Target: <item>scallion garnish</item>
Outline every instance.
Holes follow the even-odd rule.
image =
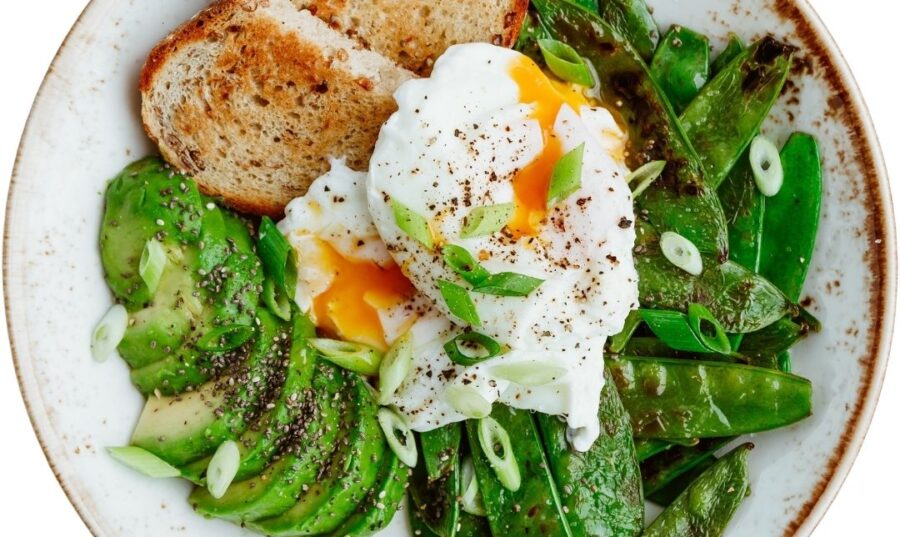
[[[473,387],[464,385],[452,385],[445,390],[444,397],[449,405],[457,412],[468,418],[475,419],[479,419],[489,416],[492,410],[492,406],[491,402],[487,400]]]
[[[631,173],[626,178],[626,183],[630,184],[634,181],[637,181],[637,185],[633,188],[632,194],[633,198],[637,198],[662,174],[667,164],[667,161],[652,161],[643,165]]]
[[[542,386],[559,380],[567,372],[564,367],[548,362],[544,362],[536,360],[530,360],[521,362],[501,364],[491,367],[491,373],[498,378],[509,381],[524,387],[533,387]]]
[[[473,326],[481,326],[481,321],[475,305],[466,289],[454,283],[444,280],[436,280],[442,296],[451,314],[466,323]]]
[[[442,247],[443,258],[446,264],[465,281],[475,286],[479,284],[489,277],[490,273],[485,269],[481,265],[467,250],[459,246],[451,244],[448,244]]]
[[[551,207],[561,202],[578,190],[581,186],[581,182],[583,159],[585,144],[582,144],[562,156],[558,162],[556,163],[552,172],[548,193],[547,206]]]
[[[727,354],[731,353],[732,349],[728,335],[722,325],[706,307],[701,304],[693,303],[688,306],[688,320],[697,337],[701,339],[705,346],[712,351],[722,354]],[[711,330],[712,334],[707,331]]]
[[[263,217],[259,227],[258,252],[267,276],[273,279],[274,283],[290,300],[294,299],[297,276],[297,265],[296,254],[288,241],[269,217]]]
[[[434,238],[429,224],[426,218],[396,200],[391,200],[391,205],[393,213],[397,226],[405,233],[417,241],[430,250],[434,248]]]
[[[485,294],[512,297],[525,297],[538,288],[545,281],[541,279],[517,273],[509,272],[503,272],[491,275],[473,287],[473,291]]]
[[[383,407],[378,410],[377,417],[379,423],[383,431],[389,446],[398,458],[405,464],[410,467],[415,467],[418,456],[416,443],[411,430],[403,417],[393,410],[387,407]]]
[[[408,375],[412,367],[413,359],[412,349],[413,345],[411,330],[399,337],[393,344],[383,357],[379,369],[379,391],[378,402],[381,406],[386,404],[401,385]]]
[[[124,306],[116,304],[112,306],[105,314],[96,327],[92,335],[91,348],[93,359],[98,362],[105,362],[122,340],[127,329],[128,321],[128,314]]]
[[[231,439],[220,444],[208,465],[206,475],[208,491],[212,497],[218,499],[224,496],[234,479],[239,469],[241,461],[241,457],[238,444]]]
[[[289,321],[291,317],[291,309],[290,300],[287,296],[274,281],[272,278],[267,278],[264,282],[262,295],[263,301],[266,306],[270,311],[283,320]]]
[[[344,369],[368,376],[374,375],[378,373],[383,354],[374,348],[363,344],[325,338],[309,338],[309,344],[327,360]]]
[[[129,467],[147,476],[154,478],[165,478],[178,477],[182,474],[178,469],[146,450],[135,446],[128,446],[124,447],[115,447],[107,448],[108,453],[115,459]]]
[[[703,260],[697,247],[689,240],[675,232],[667,231],[662,233],[659,243],[662,252],[666,259],[677,267],[695,276],[699,276],[703,271]]]
[[[155,294],[168,261],[166,253],[161,243],[152,238],[145,243],[139,263],[139,274],[147,287],[152,297]]]
[[[545,62],[552,73],[563,80],[587,87],[594,87],[594,78],[584,59],[580,56],[576,50],[567,44],[557,40],[549,39],[539,39],[538,44]]]
[[[731,345],[726,333],[719,323],[706,308],[698,304],[690,304],[688,314],[676,311],[645,309],[640,310],[643,319],[654,334],[668,347],[674,350],[696,353],[712,353],[729,354],[731,350]],[[708,335],[705,330],[712,327],[713,335]]]
[[[491,235],[502,229],[508,222],[512,216],[515,210],[515,205],[511,203],[500,204],[478,207],[474,208],[465,219],[460,235],[463,239]]]
[[[196,346],[199,350],[206,352],[227,352],[236,349],[251,339],[254,333],[253,327],[247,325],[231,324],[212,329],[197,341]]]
[[[777,195],[783,185],[784,173],[779,151],[773,142],[763,135],[757,135],[751,143],[749,155],[751,167],[756,185],[759,190],[764,196],[769,197]]]
[[[521,482],[521,475],[515,455],[513,451],[508,432],[493,418],[487,417],[480,420],[478,424],[478,437],[481,448],[502,485],[507,489],[514,492],[520,488]]]
[[[466,457],[461,464],[461,484],[460,489],[462,493],[460,498],[461,508],[464,512],[477,516],[486,516],[486,511],[483,503],[483,499],[480,493],[473,463],[471,457]]]
[[[476,332],[466,332],[458,335],[444,344],[444,349],[448,356],[453,362],[463,366],[472,366],[489,359],[498,356],[504,352],[504,347],[498,342],[486,335]],[[466,354],[460,346],[460,343],[468,344],[469,347],[474,346],[481,349],[477,355]]]

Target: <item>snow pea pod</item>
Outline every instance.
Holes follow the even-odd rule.
[[[677,268],[661,255],[646,253],[635,258],[640,277],[639,288],[641,305],[645,307],[686,311],[689,304],[698,303],[707,307],[719,321],[726,331],[733,333],[753,332],[773,323],[782,317],[795,311],[796,307],[771,283],[743,267],[731,261],[721,264],[708,264],[702,275],[695,277]]]
[[[681,115],[681,122],[694,147],[700,155],[707,175],[707,183],[715,189],[720,185],[757,133],[782,89],[790,70],[794,48],[768,36],[754,44],[729,64],[711,81],[702,90]]]
[[[781,152],[781,158],[784,170],[784,183],[778,194],[767,200],[763,228],[762,252],[759,272],[782,290],[787,297],[794,301],[799,300],[806,277],[815,243],[818,228],[822,193],[822,173],[817,142],[812,136],[796,132],[788,140]]]
[[[627,164],[633,170],[650,161],[665,160],[667,165],[661,176],[636,200],[636,212],[642,215],[635,224],[642,244],[654,244],[662,232],[674,231],[690,240],[703,252],[718,260],[727,258],[727,228],[718,198],[704,179],[700,158],[693,149],[672,108],[649,72],[648,68],[634,48],[600,16],[563,0],[534,0],[534,5],[543,24],[555,39],[565,42],[574,48],[595,67],[599,79],[600,97],[621,116],[621,124],[626,125],[629,143]]]
[[[749,492],[748,454],[753,444],[745,444],[737,448],[719,460],[696,479],[644,532],[643,537],[717,537],[723,535],[730,520],[740,504]]]
[[[461,509],[458,499],[461,495],[460,486],[461,476],[458,452],[455,450],[446,472],[442,474],[435,480],[431,480],[424,463],[421,458],[411,475],[408,489],[411,502],[411,511],[416,511],[416,516],[433,532],[440,537],[456,537]]]
[[[599,15],[621,34],[647,62],[652,58],[659,39],[659,31],[655,21],[645,1],[641,0],[601,0],[597,2]]]
[[[641,438],[635,438],[635,446],[637,457],[639,462],[642,462],[663,452],[673,447],[673,444],[665,440]]]
[[[483,451],[479,440],[477,420],[468,420],[466,426],[477,479],[492,533],[499,536],[532,535],[574,537],[565,516],[534,420],[531,413],[496,404],[490,416],[507,430],[513,439],[512,447],[521,475],[521,485],[517,491],[510,491],[501,484]]]
[[[746,49],[746,47],[741,39],[737,34],[729,34],[729,40],[726,46],[723,50],[712,63],[710,67],[711,74],[714,76],[720,72]]]
[[[420,433],[421,451],[427,473],[428,480],[433,481],[441,478],[451,471],[455,461],[458,457],[459,449],[462,433],[462,426],[457,423],[453,423],[432,431]]]
[[[620,358],[607,361],[632,424],[636,437],[670,439],[710,438],[732,436],[773,429],[788,425],[809,416],[811,412],[811,383],[805,379],[777,371],[737,364],[672,359]]]
[[[714,459],[714,453],[730,442],[734,438],[713,438],[701,440],[695,447],[676,446],[641,463],[641,472],[645,494],[649,498],[673,483],[677,478]]]
[[[709,79],[710,67],[710,45],[707,37],[682,26],[675,25],[671,27],[661,41],[650,65],[651,72],[661,86],[676,112],[682,112],[696,96]]]
[[[490,529],[485,518],[471,515],[467,513],[462,513],[460,517],[456,535],[458,537],[491,537]],[[433,532],[422,519],[418,509],[409,509],[409,520],[413,535],[417,537],[440,537],[437,533]]]
[[[606,382],[601,393],[599,416],[601,427],[600,435],[588,452],[580,453],[571,449],[566,437],[567,425],[557,417],[540,414],[538,419],[552,474],[560,492],[561,501],[574,536],[586,536],[632,537],[642,533],[644,517],[644,504],[641,489],[641,479],[630,422],[610,374],[605,372]]]
[[[730,260],[754,272],[759,270],[766,199],[756,186],[750,165],[748,152],[745,151],[731,172],[718,189],[718,193],[724,210],[729,230]]]
[[[539,64],[544,61],[538,42],[539,39],[550,38],[549,34],[543,26],[534,11],[528,10],[523,20],[523,23],[517,41],[514,46],[515,50],[524,54]]]

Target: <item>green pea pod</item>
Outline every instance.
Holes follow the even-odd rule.
[[[700,277],[695,277],[674,266],[663,255],[645,254],[635,259],[640,277],[639,284],[640,300],[643,307],[686,311],[690,303],[698,303],[707,307],[719,321],[726,331],[732,333],[744,333],[759,330],[796,311],[796,307],[772,284],[758,275],[731,261],[721,264],[707,262],[707,267]]]
[[[421,457],[411,476],[408,489],[411,502],[411,511],[416,511],[416,516],[430,528],[432,532],[441,537],[456,537],[460,514],[460,503],[458,499],[461,494],[461,476],[458,450],[455,450],[450,460],[448,471],[440,475],[438,479],[431,480]]]
[[[651,71],[669,99],[677,113],[683,111],[696,96],[709,79],[710,67],[710,49],[708,37],[678,25],[672,27],[662,39],[650,65]]]
[[[656,23],[647,5],[645,0],[597,0],[599,15],[632,45],[642,58],[648,61],[653,57],[659,38],[659,31]]]
[[[700,158],[693,149],[673,110],[638,53],[605,21],[597,15],[563,0],[534,0],[534,5],[545,28],[549,30],[553,38],[565,42],[574,48],[596,68],[602,100],[617,105],[613,108],[621,115],[621,124],[626,125],[629,143],[627,164],[633,170],[648,162],[661,160],[668,162],[662,174],[636,201],[636,212],[643,216],[636,223],[640,244],[654,244],[663,231],[674,231],[692,241],[701,251],[721,261],[727,257],[727,228],[718,198],[704,179]]]
[[[704,458],[695,466],[691,469],[680,475],[648,497],[651,502],[664,507],[668,506],[701,475],[719,459],[713,455]]]
[[[642,462],[668,450],[673,447],[673,444],[665,440],[642,438],[634,438],[637,457],[639,462]]]
[[[726,528],[734,513],[749,491],[748,455],[752,445],[747,443],[737,448],[719,460],[696,479],[643,533],[643,537],[718,537],[724,534]]]
[[[462,513],[460,517],[456,535],[458,537],[491,537],[490,529],[485,518],[471,515],[467,513]],[[421,517],[420,512],[416,509],[409,509],[409,520],[413,535],[417,537],[441,537],[431,530]]]
[[[779,428],[799,421],[811,414],[811,383],[805,379],[777,371],[737,364],[669,359],[633,358],[622,358],[607,361],[637,437],[670,439],[707,438],[734,436]]]
[[[716,188],[722,183],[736,162],[756,135],[781,91],[789,73],[794,48],[767,36],[753,45],[739,56],[710,81],[684,111],[681,117],[681,121],[688,136],[703,161],[708,184]]]
[[[711,64],[711,74],[714,76],[720,72],[746,49],[746,47],[741,38],[737,35],[732,33],[726,46]]]
[[[440,479],[453,469],[454,461],[458,458],[460,443],[462,435],[462,426],[456,423],[447,425],[438,429],[420,434],[422,450],[421,451],[429,481]]]
[[[729,228],[730,260],[754,272],[759,270],[763,230],[763,224],[766,200],[757,187],[750,166],[748,152],[745,152],[718,190],[718,192]]]
[[[641,463],[641,472],[645,494],[649,498],[672,483],[677,478],[708,461],[714,459],[714,453],[729,443],[733,438],[714,438],[701,440],[697,445],[689,447],[683,446],[676,446],[653,457]]]
[[[822,173],[817,142],[812,136],[796,132],[788,140],[781,152],[781,158],[784,171],[784,183],[777,195],[766,200],[766,212],[764,220],[760,273],[781,289],[788,298],[794,301],[799,300],[809,267],[818,228],[822,194]]]
[[[566,438],[567,425],[557,417],[540,414],[538,419],[553,477],[560,491],[561,501],[574,536],[634,537],[642,532],[644,519],[644,504],[641,489],[641,479],[630,422],[610,374],[606,372],[606,383],[602,391],[599,412],[601,428],[600,436],[586,453],[580,453],[571,449]]]
[[[521,476],[521,485],[515,492],[505,488],[497,477],[480,445],[477,420],[469,420],[466,425],[469,443],[472,452],[475,471],[491,530],[494,535],[508,536],[529,534],[574,537],[566,518],[556,489],[533,417],[528,411],[514,410],[499,404],[494,406],[491,416],[513,437],[512,448]]]

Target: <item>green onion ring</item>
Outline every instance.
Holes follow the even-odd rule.
[[[116,304],[112,306],[105,314],[96,327],[92,335],[91,350],[93,359],[98,362],[103,362],[107,360],[124,337],[128,323],[128,314],[124,306]]]
[[[378,410],[377,417],[379,423],[383,431],[389,446],[398,458],[405,464],[410,467],[415,467],[417,462],[418,454],[415,439],[405,419],[392,409],[387,407],[383,407]]]
[[[208,464],[206,476],[208,491],[212,497],[218,499],[224,496],[234,479],[239,469],[241,461],[241,457],[238,444],[234,440],[229,440],[222,443],[218,448]]]
[[[497,421],[489,417],[480,420],[478,424],[478,437],[481,448],[502,485],[507,489],[513,492],[517,491],[521,485],[521,475],[508,433]],[[500,453],[496,452],[499,447]]]
[[[168,260],[165,250],[159,241],[152,238],[145,243],[139,262],[139,274],[147,287],[151,296],[155,295],[163,273],[166,267]]]
[[[148,451],[138,447],[132,446],[124,447],[111,447],[107,448],[107,452],[115,459],[129,467],[147,476],[154,478],[163,478],[178,477],[182,474],[178,469]]]
[[[477,478],[475,474],[474,464],[471,457],[466,457],[463,461],[461,467],[461,489],[462,493],[460,497],[461,508],[465,512],[477,516],[483,517],[487,515],[478,486]]]
[[[199,350],[206,352],[227,352],[236,349],[251,339],[255,331],[252,326],[236,324],[231,324],[215,328],[207,333],[197,341],[196,346]]]
[[[407,332],[397,339],[386,353],[381,361],[379,369],[379,390],[378,403],[385,406],[409,374],[413,363],[413,342],[411,330]]]
[[[382,357],[381,351],[367,345],[339,340],[323,338],[309,338],[309,344],[327,360],[344,369],[367,376],[371,376],[378,373]]]
[[[594,78],[584,59],[580,56],[576,50],[567,44],[557,40],[549,39],[538,39],[538,44],[545,62],[552,73],[563,80],[587,87],[594,87]]]
[[[710,349],[721,354],[730,354],[732,349],[730,341],[726,332],[720,323],[710,311],[704,305],[693,303],[688,306],[688,322],[698,338]],[[707,323],[713,327],[715,334],[712,336],[707,335],[703,328],[703,322]]]
[[[659,243],[663,254],[667,260],[677,267],[694,276],[699,276],[703,270],[703,260],[697,247],[689,240],[674,232],[668,231],[662,233]]]
[[[767,197],[772,197],[778,194],[783,184],[784,178],[783,167],[778,149],[772,141],[763,135],[757,135],[751,143],[749,155],[751,167],[756,185],[760,192]]]
[[[504,346],[488,336],[474,331],[470,331],[458,335],[444,344],[444,349],[450,359],[455,363],[466,367],[475,365],[481,362],[497,356],[504,352]],[[459,345],[460,342],[467,343],[473,343],[483,348],[487,354],[482,356],[470,356],[462,352]]]

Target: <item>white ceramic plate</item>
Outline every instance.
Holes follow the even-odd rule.
[[[204,0],[94,0],[87,8],[60,51],[37,98],[22,143],[10,190],[4,262],[9,329],[21,386],[38,437],[65,491],[91,531],[98,536],[184,535],[226,537],[243,533],[237,527],[196,517],[185,502],[188,486],[178,481],[153,481],[128,470],[106,456],[102,447],[126,443],[141,406],[141,398],[130,385],[125,364],[117,360],[98,365],[89,358],[89,338],[95,323],[111,303],[98,260],[97,239],[105,182],[130,161],[154,151],[142,132],[138,114],[137,74],[148,51],[162,37],[205,5]],[[786,430],[756,436],[752,458],[753,495],[743,504],[728,534],[732,536],[809,535],[837,492],[859,448],[874,409],[887,360],[894,310],[896,271],[894,227],[886,174],[869,118],[846,64],[818,18],[802,0],[652,0],[662,27],[678,22],[710,35],[719,47],[730,30],[749,40],[770,32],[800,47],[800,68],[765,131],[781,141],[794,129],[813,132],[821,144],[826,173],[823,221],[805,295],[826,331],[804,342],[795,353],[795,372],[812,379],[815,389],[814,417]],[[408,535],[402,514],[385,534],[398,537]]]

